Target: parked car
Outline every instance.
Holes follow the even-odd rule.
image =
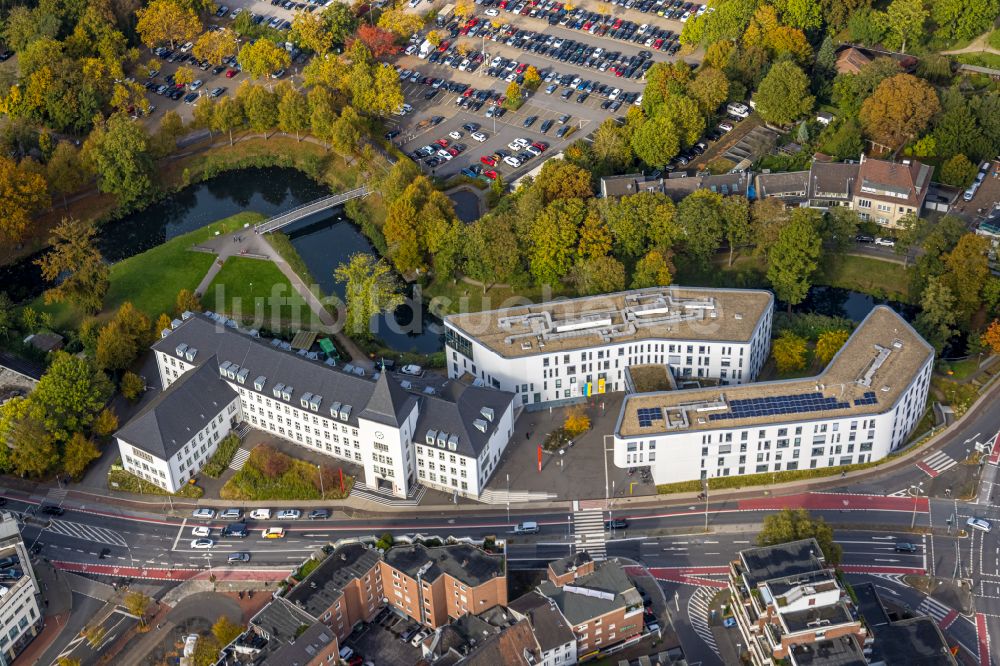
[[[192,517],[196,519],[211,519],[215,517],[215,510],[210,508],[206,508],[202,507],[204,508],[199,508],[193,511]]]
[[[231,564],[238,563],[249,562],[251,558],[251,554],[248,552],[236,552],[229,555],[227,559],[227,563]]]
[[[327,519],[331,516],[329,510],[320,508],[322,509],[315,509],[310,512],[308,518],[311,519]]]
[[[875,237],[874,244],[878,246],[889,247],[895,247],[895,242],[893,239],[881,237]]]
[[[413,364],[409,364],[403,366],[400,371],[403,374],[414,376],[418,376],[422,375],[423,371],[422,367],[418,365]]]
[[[301,511],[297,509],[283,509],[278,511],[277,516],[279,520],[285,519],[292,520],[298,520],[301,516]]]
[[[65,509],[60,506],[56,505],[48,504],[42,504],[40,508],[40,513],[47,515],[60,516],[65,513]]]
[[[237,520],[242,518],[243,513],[241,509],[237,508],[228,508],[219,513],[219,518],[223,520]]]
[[[252,510],[249,514],[249,518],[256,520],[269,520],[271,517],[271,509],[267,508],[258,508]]]

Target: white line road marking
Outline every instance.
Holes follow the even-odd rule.
[[[187,517],[182,522],[179,527],[175,538],[172,545],[171,550],[177,550],[177,545],[182,535],[187,523]]]

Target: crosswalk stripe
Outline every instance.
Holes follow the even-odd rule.
[[[708,617],[710,601],[714,592],[711,588],[699,587],[688,600],[688,618],[692,628],[699,637],[718,655],[719,651],[713,634],[708,625]]]
[[[930,616],[939,622],[950,613],[951,609],[931,597],[925,597],[921,602],[916,609],[918,613],[922,613]]]
[[[577,551],[586,551],[595,561],[606,560],[606,536],[604,530],[604,512],[599,509],[580,509],[574,512],[573,517],[574,545]]]
[[[116,532],[104,528],[88,526],[68,521],[52,520],[47,529],[51,531],[69,537],[92,542],[123,547],[127,546],[126,541]]]

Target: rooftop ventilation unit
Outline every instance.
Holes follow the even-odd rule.
[[[492,422],[494,419],[495,414],[493,409],[489,407],[481,407],[480,413],[486,420]]]
[[[272,388],[272,393],[275,398],[280,398],[284,389],[284,383],[278,383]]]
[[[189,346],[185,343],[181,343],[175,348],[175,352],[178,357],[183,357]]]
[[[309,403],[312,397],[312,393],[306,392],[300,397],[300,404],[303,409],[309,409]]]
[[[743,317],[742,313],[735,313],[734,317],[736,321],[737,320],[742,320],[743,318]]]
[[[343,404],[339,412],[341,420],[346,422],[349,420],[352,409],[352,406],[348,404]]]
[[[483,419],[475,419],[473,422],[474,427],[482,433],[486,433],[488,425],[487,421]]]
[[[430,445],[434,445],[437,437],[437,431],[433,429],[427,431],[425,438],[425,443]]]
[[[221,377],[226,377],[230,367],[231,367],[232,363],[228,361],[223,361],[219,366],[219,372]]]
[[[532,346],[531,342],[526,340],[521,343],[521,349],[526,351],[531,349],[533,347]]]
[[[236,375],[236,379],[240,385],[245,384],[249,371],[247,368],[241,368]]]
[[[452,451],[456,451],[459,439],[458,435],[453,434],[448,437],[448,449]]]
[[[902,340],[897,338],[898,339],[894,339],[892,343],[892,347],[896,349],[902,349],[903,347],[903,342]]]
[[[892,388],[888,385],[884,385],[879,389],[883,392],[889,392],[891,389]]]
[[[334,402],[330,408],[330,413],[333,418],[339,418],[339,415],[342,404],[339,402]]]
[[[285,386],[283,390],[281,395],[282,399],[286,401],[290,401],[293,393],[294,392],[294,388],[290,386]]]
[[[197,348],[189,347],[185,353],[185,359],[190,362],[193,362],[198,352]]]
[[[258,376],[254,381],[254,388],[258,391],[262,391],[266,382],[266,376]]]
[[[312,398],[309,402],[309,411],[314,412],[319,412],[319,405],[323,400],[323,396],[314,394]]]

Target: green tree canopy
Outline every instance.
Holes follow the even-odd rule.
[[[794,62],[786,60],[773,65],[761,83],[756,95],[757,109],[763,119],[769,122],[781,125],[787,125],[808,113],[812,110],[815,99],[810,93],[810,84],[805,74]]]
[[[46,303],[61,302],[70,302],[88,313],[95,313],[100,310],[109,285],[109,269],[94,241],[96,230],[91,222],[78,220],[74,218],[65,218],[55,228],[49,240],[52,249],[35,263],[40,266],[43,277],[50,282],[60,281],[45,292]]]
[[[84,143],[82,154],[84,161],[97,176],[99,189],[103,192],[114,194],[122,205],[129,206],[151,196],[154,190],[152,160],[148,152],[149,144],[148,137],[141,124],[132,122],[127,115],[119,112],[112,115],[103,123],[96,126]]]
[[[775,244],[768,256],[768,265],[767,276],[778,298],[787,303],[789,312],[792,306],[801,302],[805,297],[811,284],[810,280],[817,267],[821,249],[821,239],[817,228],[819,223],[820,213],[814,209],[799,208],[794,211],[788,224],[780,230]]]
[[[354,335],[367,339],[372,337],[371,320],[380,313],[392,311],[404,301],[398,281],[388,264],[367,253],[355,253],[347,263],[341,263],[335,271],[334,276],[338,283],[345,284],[345,293],[347,305],[345,327]]]
[[[813,517],[806,509],[786,509],[765,517],[763,527],[757,538],[757,544],[761,546],[775,545],[808,538],[815,538],[822,553],[815,553],[817,558],[824,557],[826,565],[833,566],[839,565],[842,555],[842,547],[834,541],[833,530],[822,517]]]
[[[681,201],[677,208],[677,221],[682,234],[684,252],[693,259],[704,266],[709,264],[713,255],[721,245],[725,230],[725,221],[722,194],[701,189],[690,194]]]

